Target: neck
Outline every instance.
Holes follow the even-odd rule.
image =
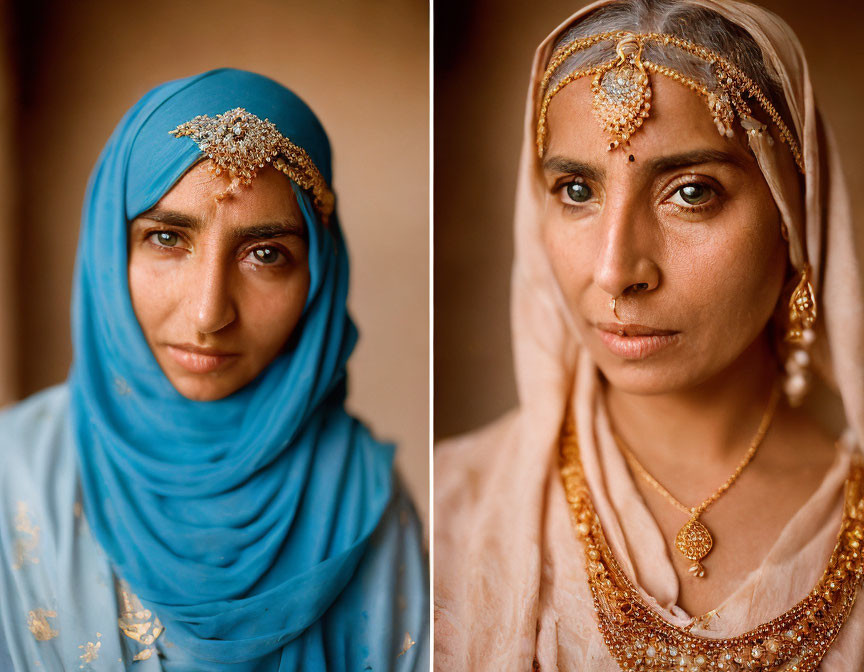
[[[605,387],[607,407],[612,424],[618,434],[641,460],[664,459],[684,455],[698,455],[702,460],[718,463],[735,462],[743,455],[754,436],[767,406],[771,390],[777,375],[776,361],[764,333],[731,365],[709,380],[687,389],[659,395],[642,395],[629,393],[607,383]]]

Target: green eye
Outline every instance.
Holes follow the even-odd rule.
[[[703,204],[710,200],[713,194],[713,190],[706,185],[695,183],[682,186],[676,192],[676,196],[680,196],[680,199],[684,204],[693,206]]]
[[[268,247],[261,247],[251,251],[256,261],[265,264],[272,264],[278,261],[281,253],[276,249]]]
[[[179,242],[179,236],[175,233],[167,231],[163,231],[153,234],[158,244],[165,247],[175,247]]]
[[[590,187],[582,182],[574,182],[566,185],[566,193],[569,200],[576,203],[582,203],[587,201],[591,198],[592,194]]]

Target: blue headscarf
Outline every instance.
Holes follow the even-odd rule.
[[[346,587],[391,496],[392,447],[378,443],[344,409],[346,363],[357,338],[346,308],[349,269],[347,255],[335,213],[324,230],[307,193],[293,185],[309,234],[310,289],[296,339],[253,382],[223,400],[196,403],[179,394],[160,370],[132,310],[127,277],[127,227],[132,218],[152,207],[203,154],[192,140],[168,135],[176,126],[202,114],[213,116],[239,106],[274,123],[282,134],[306,150],[327,181],[332,184],[330,149],[326,134],[311,110],[294,94],[266,77],[226,68],[162,85],[146,94],[123,118],[104,149],[89,183],[78,252],[73,301],[74,364],[70,377],[72,424],[80,464],[85,513],[95,535],[123,579],[161,619],[171,640],[198,660],[234,663],[231,670],[300,669],[323,657],[315,624]]]

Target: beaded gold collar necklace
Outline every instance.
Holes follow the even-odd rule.
[[[613,556],[592,503],[580,458],[574,422],[569,412],[561,431],[560,450],[560,471],[575,528],[584,546],[587,575],[600,631],[609,651],[623,671],[686,670],[692,672],[738,672],[746,670],[765,672],[810,672],[816,669],[847,619],[864,576],[864,561],[861,548],[864,537],[864,467],[859,456],[853,459],[846,485],[844,512],[838,540],[824,573],[810,593],[788,611],[742,635],[724,639],[699,637],[688,630],[668,623],[646,603]]]

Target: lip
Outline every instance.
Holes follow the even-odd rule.
[[[612,354],[628,360],[636,360],[645,359],[665,349],[678,343],[680,339],[680,332],[654,328],[636,324],[608,323],[598,323],[594,325],[600,338]]]
[[[236,360],[238,354],[212,348],[206,348],[189,344],[167,344],[167,350],[175,362],[188,371],[201,374],[214,372]]]

